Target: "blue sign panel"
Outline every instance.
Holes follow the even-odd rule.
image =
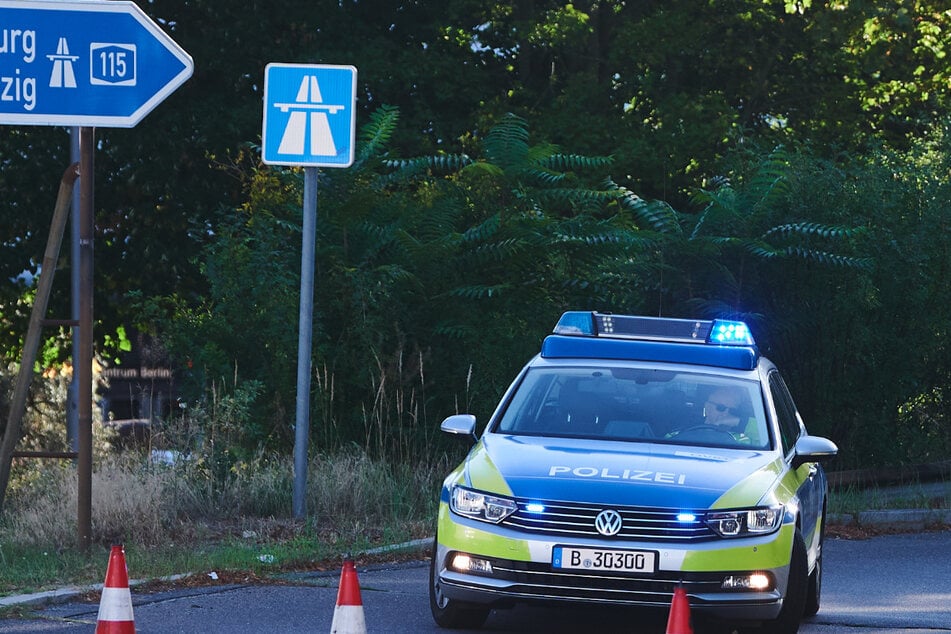
[[[193,71],[192,59],[134,3],[113,0],[98,2],[66,2],[42,0],[0,0],[0,124],[51,125],[105,127],[132,127],[190,77]]]
[[[280,64],[267,64],[265,72],[262,144],[262,160],[269,164],[317,167],[349,167],[354,161],[356,81],[356,68],[351,66]]]

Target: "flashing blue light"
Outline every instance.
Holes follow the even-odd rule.
[[[570,311],[563,314],[556,325],[553,331],[554,334],[569,335],[596,335],[593,314],[590,312]]]
[[[715,343],[723,345],[731,345],[750,346],[754,345],[753,337],[747,325],[741,321],[730,321],[716,319],[713,323],[708,339],[708,343]]]
[[[526,511],[530,513],[543,513],[545,510],[545,505],[538,503],[530,503],[526,505]]]
[[[684,512],[677,515],[677,519],[679,522],[686,523],[695,522],[697,518],[695,514],[691,513]]]

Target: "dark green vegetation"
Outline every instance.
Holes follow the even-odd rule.
[[[527,2],[347,0],[269,3],[158,0],[142,5],[195,59],[195,76],[133,130],[97,130],[96,330],[103,356],[122,325],[158,333],[170,350],[188,404],[207,404],[223,392],[247,404],[251,414],[220,430],[216,467],[228,469],[263,450],[288,454],[293,438],[302,184],[300,173],[259,165],[263,70],[271,61],[351,64],[359,68],[359,156],[352,169],[322,171],[319,188],[312,440],[325,451],[355,443],[403,462],[443,450],[435,430],[445,414],[471,410],[484,422],[504,387],[565,309],[585,309],[673,316],[738,315],[749,319],[764,351],[785,370],[810,430],[833,438],[842,449],[839,467],[942,460],[951,456],[948,397],[951,374],[951,218],[948,57],[951,18],[938,0],[845,0],[835,3],[748,0]],[[63,129],[2,127],[0,139],[0,279],[11,279],[40,261],[59,177],[68,161],[68,137]],[[18,359],[30,288],[7,282],[0,287],[0,347],[7,361]],[[69,348],[55,337],[46,349],[47,366],[65,359]],[[57,317],[69,312],[64,273],[51,311]]]

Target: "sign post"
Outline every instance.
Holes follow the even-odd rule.
[[[43,0],[0,0],[0,124],[76,126],[80,128],[80,209],[74,265],[79,271],[78,358],[73,360],[77,378],[78,442],[78,533],[80,546],[87,551],[91,540],[91,524],[93,305],[92,301],[94,213],[94,127],[133,127],[193,74],[193,60],[134,3],[125,1],[67,2]]]
[[[306,512],[305,498],[310,418],[310,395],[314,284],[318,167],[348,168],[354,161],[356,82],[356,69],[350,66],[284,64],[271,63],[265,68],[262,159],[267,164],[304,167],[304,186],[297,382],[294,459],[295,473],[293,496],[294,517],[303,518]]]

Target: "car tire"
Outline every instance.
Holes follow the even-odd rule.
[[[815,567],[808,579],[808,585],[803,615],[804,617],[808,618],[816,615],[820,609],[821,589],[821,575],[822,571],[821,554],[816,561]]]
[[[429,593],[431,610],[434,621],[439,627],[449,629],[480,629],[487,618],[490,611],[489,608],[450,599],[441,592],[437,570],[438,566],[434,539],[434,547],[430,565]]]
[[[820,526],[820,535],[817,555],[814,568],[808,579],[807,589],[803,615],[806,619],[817,614],[820,608],[821,600],[822,572],[822,554],[824,546],[825,516],[824,508],[822,522]]]
[[[796,634],[805,611],[807,596],[807,587],[809,582],[807,552],[801,532],[797,529],[794,536],[792,551],[790,560],[788,581],[782,608],[777,618],[763,625],[762,631],[772,634]]]

